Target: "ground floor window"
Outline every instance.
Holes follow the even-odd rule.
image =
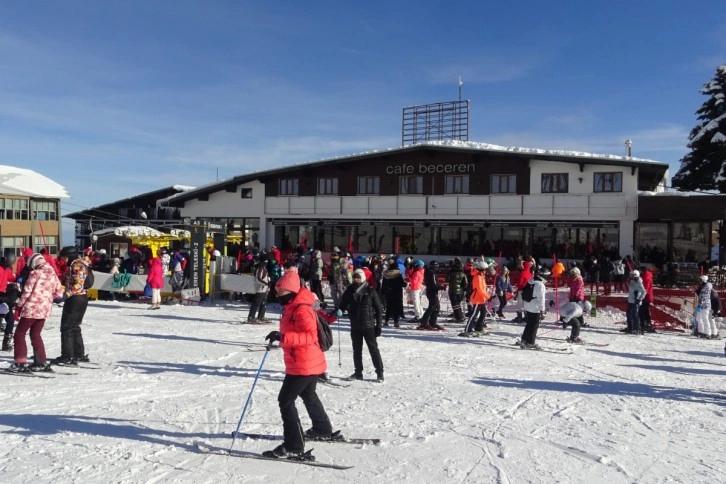
[[[427,222],[406,225],[387,222],[379,222],[374,224],[342,225],[335,226],[317,223],[312,225],[278,225],[275,229],[275,243],[284,251],[291,251],[299,246],[318,249],[325,252],[331,251],[335,247],[354,254],[371,253],[442,256],[474,256],[483,255],[489,257],[515,257],[519,255],[531,254],[538,258],[550,259],[553,254],[559,259],[581,259],[588,255],[607,255],[611,257],[619,257],[619,229],[614,227],[589,227],[573,225],[559,226],[536,224],[529,226],[514,226],[504,223],[493,224],[481,223],[476,226],[432,226]]]
[[[58,238],[59,237],[55,236],[48,235],[44,237],[42,236],[33,236],[34,241],[33,248],[36,253],[40,253],[41,249],[46,249],[46,253],[50,254],[55,256],[58,252]]]

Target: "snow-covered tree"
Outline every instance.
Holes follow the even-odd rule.
[[[712,190],[716,189],[721,193],[726,193],[726,65],[717,66],[715,77],[702,88],[700,92],[709,97],[696,113],[700,122],[689,134],[689,143],[688,147],[691,151],[682,158],[679,170],[672,179],[672,185],[681,190]]]

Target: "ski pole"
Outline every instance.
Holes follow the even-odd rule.
[[[233,447],[235,443],[237,435],[241,426],[243,420],[252,396],[254,390],[257,382],[260,375],[266,359],[268,353],[271,348],[272,341],[270,341],[263,356],[262,361],[256,375],[251,388],[250,392],[248,396],[241,415],[234,433],[232,443],[227,453],[231,453]]]
[[[340,316],[337,320],[337,324],[338,342],[338,346],[339,364],[339,368],[342,368],[341,346],[340,327],[342,323],[341,322]]]

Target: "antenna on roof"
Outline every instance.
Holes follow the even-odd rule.
[[[459,101],[463,100],[462,99],[462,88],[463,82],[461,76],[459,76],[458,87],[459,85]]]
[[[630,139],[626,139],[625,143],[626,151],[625,155],[629,158],[632,156],[631,152],[632,144],[632,140]]]

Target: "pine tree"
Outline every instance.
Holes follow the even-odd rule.
[[[721,193],[726,193],[726,65],[717,66],[715,77],[702,88],[700,92],[709,97],[696,113],[700,122],[689,134],[689,143],[688,147],[691,151],[683,157],[678,173],[673,176],[672,185],[681,190],[711,190],[716,189]]]

